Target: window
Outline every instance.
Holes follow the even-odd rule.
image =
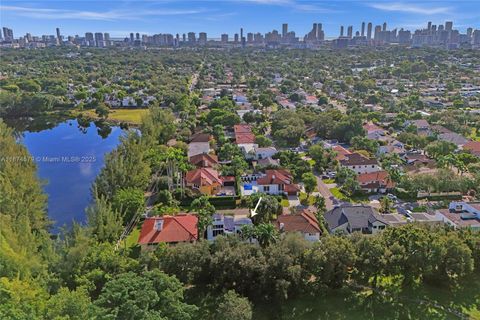
[[[372,165],[372,169],[373,168],[376,166]]]
[[[216,236],[222,235],[224,234],[224,230],[222,229],[220,230],[213,230],[213,237],[218,237]]]
[[[265,192],[269,192],[270,191],[269,186],[264,186],[263,189]]]
[[[284,190],[284,184],[280,184],[279,186],[279,190],[282,191]]]

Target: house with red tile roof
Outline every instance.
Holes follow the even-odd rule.
[[[362,190],[363,191],[369,193],[375,193],[379,192],[384,193],[391,190],[395,187],[395,183],[389,178],[388,172],[384,171],[376,171],[378,172],[365,173],[359,174],[357,178],[358,181]]]
[[[256,180],[258,188],[258,192],[266,193],[272,195],[278,195],[282,194],[291,195],[297,195],[300,190],[300,188],[297,184],[293,183],[293,177],[289,171],[284,169],[270,169],[266,170],[264,175]]]
[[[211,154],[199,154],[193,156],[189,158],[189,162],[199,168],[208,167],[214,167],[219,164],[218,159],[219,158],[215,155]]]
[[[276,226],[280,232],[291,233],[289,232],[297,233],[301,234],[307,241],[318,241],[322,232],[317,219],[314,213],[307,209],[305,209],[295,214],[284,214],[277,217]]]
[[[188,214],[177,214],[179,215],[171,216],[167,215],[163,216],[149,217],[144,220],[140,233],[138,243],[144,251],[145,250],[153,249],[160,243],[174,244],[184,242],[194,242],[198,240],[198,218],[196,215]]]
[[[255,136],[252,131],[251,126],[247,124],[238,124],[234,126],[234,130],[235,142],[242,151],[246,158],[254,159],[255,155],[255,149],[258,148],[258,144],[255,143]]]
[[[218,171],[212,168],[198,168],[193,170],[188,171],[185,178],[186,186],[197,190],[201,193],[205,195],[213,195],[219,192],[223,186],[227,183],[229,184],[234,183],[234,178],[230,177],[221,177]]]
[[[336,152],[337,155],[336,155],[335,159],[338,161],[345,159],[347,155],[350,155],[351,153],[349,150],[339,145],[337,145],[332,147],[332,150]]]

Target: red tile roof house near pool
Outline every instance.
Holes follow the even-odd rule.
[[[266,170],[265,175],[258,179],[257,180],[257,184],[259,187],[259,191],[264,193],[277,195],[278,194],[297,195],[301,188],[296,184],[293,183],[293,177],[289,171],[284,169],[279,169],[275,170],[271,168],[270,170]]]
[[[188,214],[177,214],[179,215],[171,216],[167,215],[163,216],[150,217],[145,219],[139,236],[138,243],[141,246],[142,250],[147,250],[154,249],[158,243],[163,243],[174,244],[182,242],[194,242],[198,240],[198,228],[197,230],[198,218],[196,215]]]

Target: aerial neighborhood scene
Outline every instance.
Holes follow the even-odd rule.
[[[365,3],[356,1],[140,1],[136,4],[106,1],[36,2],[8,1],[0,3],[0,319],[226,319],[480,319],[480,4],[474,1],[443,2],[417,1]]]

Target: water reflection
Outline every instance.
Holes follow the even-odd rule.
[[[84,210],[91,200],[90,190],[92,183],[102,168],[104,161],[104,155],[116,147],[123,130],[116,126],[111,126],[104,122],[93,122],[77,120],[60,121],[56,123],[52,121],[45,122],[42,128],[38,122],[30,121],[25,127],[29,128],[21,132],[20,140],[28,149],[36,161],[39,177],[47,181],[44,188],[49,197],[48,206],[48,212],[51,219],[55,221],[55,229],[65,224],[70,224],[73,220],[81,222],[85,221],[85,215]]]

